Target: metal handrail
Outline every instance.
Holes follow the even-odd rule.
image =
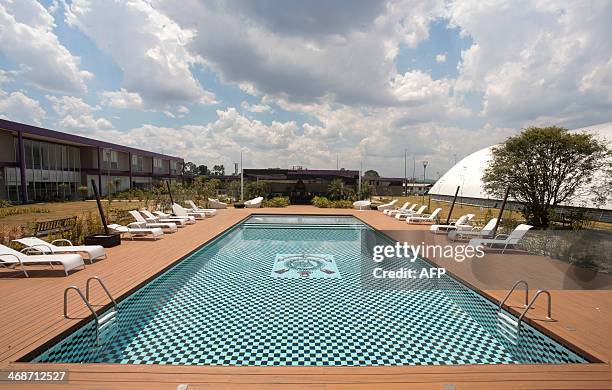
[[[529,303],[529,289],[528,284],[526,281],[522,280],[518,280],[512,287],[508,292],[504,298],[500,303],[499,305],[499,309],[501,309],[502,308],[504,303],[508,300],[513,291],[515,290],[518,285],[523,284],[525,285],[525,302],[524,307],[527,307]]]
[[[98,322],[98,316],[95,311],[93,307],[87,299],[83,294],[81,290],[76,286],[73,285],[68,287],[64,290],[64,318],[69,319],[75,319],[73,318],[68,316],[68,294],[69,290],[75,290],[79,295],[83,301],[90,310],[94,317],[96,321],[97,324]]]
[[[548,302],[547,319],[552,320],[552,315],[551,310],[552,300],[550,292],[547,290],[538,290],[534,296],[531,301],[523,312],[518,319],[518,325],[520,325],[521,321],[528,311],[533,305],[538,297],[542,294],[546,294],[548,298]]]
[[[116,312],[117,310],[117,304],[113,297],[105,285],[103,281],[100,277],[96,276],[91,276],[93,277],[88,278],[86,282],[86,293],[85,298],[86,296],[87,301],[89,301],[90,291],[90,283],[93,279],[94,280],[98,281],[100,285],[103,289],[108,297],[111,301],[115,309]]]

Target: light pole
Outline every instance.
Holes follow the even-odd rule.
[[[425,182],[426,180],[426,168],[428,164],[428,162],[429,161],[425,160],[422,162],[424,171],[423,178],[422,198],[424,204],[425,185],[426,186]]]
[[[408,196],[407,189],[408,191],[407,182],[408,184],[407,177],[407,149],[404,149],[404,196],[406,197]]]
[[[241,203],[244,199],[244,181],[243,162],[243,155],[241,150],[240,157],[240,172],[241,170],[240,177],[240,183],[241,187],[240,198]]]

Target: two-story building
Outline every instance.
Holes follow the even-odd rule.
[[[91,179],[97,183],[102,195],[106,195],[110,188],[112,192],[121,191],[132,188],[148,187],[161,181],[182,181],[184,159],[121,145],[0,119],[0,198],[16,203],[43,201],[76,198],[78,186],[87,186],[89,194],[93,193]]]

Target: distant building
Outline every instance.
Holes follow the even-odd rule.
[[[368,184],[372,191],[372,195],[385,196],[401,196],[406,193],[409,195],[421,195],[427,192],[434,183],[426,182],[417,182],[410,179],[405,183],[405,178],[363,176],[363,182]]]
[[[72,199],[77,197],[77,187],[87,185],[90,196],[92,192],[91,179],[96,182],[103,195],[108,193],[109,183],[113,191],[120,191],[132,188],[148,187],[162,180],[181,181],[184,162],[182,158],[170,156],[79,136],[0,119],[0,198],[16,203],[45,201],[57,199]]]
[[[290,169],[271,168],[267,169],[244,169],[244,176],[245,183],[256,181],[264,181],[270,186],[270,192],[272,196],[289,196],[291,204],[308,204],[314,196],[326,196],[329,191],[329,184],[335,179],[341,179],[346,187],[351,189],[357,192],[359,179],[359,171],[353,170],[312,170],[301,167],[294,167]]]

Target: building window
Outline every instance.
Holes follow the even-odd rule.
[[[137,172],[143,172],[144,170],[144,158],[141,156],[136,155],[132,155],[132,162],[133,170],[135,170]]]
[[[154,169],[161,169],[162,167],[162,159],[156,158],[155,159],[154,157],[153,162]]]
[[[110,167],[110,169],[118,169],[119,166],[118,161],[118,152],[113,150],[109,150],[107,149],[103,151],[103,160],[106,165]]]

